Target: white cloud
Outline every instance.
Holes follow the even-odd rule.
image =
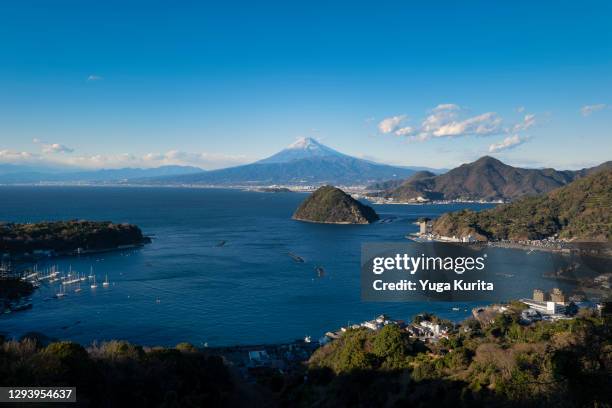
[[[519,106],[515,108],[516,112],[521,113],[523,113],[525,111],[525,107],[523,106]]]
[[[64,145],[56,143],[52,143],[52,144],[45,145],[43,148],[43,152],[46,153],[71,153],[75,150]]]
[[[449,103],[445,104],[440,104],[435,107],[432,111],[435,112],[445,111],[460,110],[461,108],[460,106],[455,104]]]
[[[248,157],[240,155],[229,155],[201,152],[187,152],[173,149],[163,153],[152,152],[141,155],[137,155],[129,153],[125,153],[106,155],[82,155],[62,158],[61,163],[80,167],[91,168],[109,168],[132,167],[141,167],[148,168],[169,165],[195,166],[207,169],[224,167],[246,163]]]
[[[44,154],[67,153],[73,153],[74,149],[62,144],[56,143],[49,143],[44,141],[37,138],[33,138],[33,143],[41,145],[42,151]]]
[[[534,114],[526,114],[521,122],[518,123],[512,126],[512,131],[513,133],[521,131],[524,131],[530,128],[536,124],[536,115]]]
[[[431,135],[435,137],[450,137],[472,135],[488,135],[500,133],[502,120],[495,112],[488,112],[483,114],[460,121],[452,121],[444,123],[440,123],[439,126],[431,131]]]
[[[93,74],[88,76],[87,81],[99,81],[103,79],[103,77],[98,75],[93,75]]]
[[[389,133],[394,132],[407,117],[406,115],[397,115],[399,116],[394,116],[383,119],[378,125],[378,128],[381,133],[385,134]]]
[[[587,105],[583,106],[580,110],[580,113],[585,117],[589,116],[593,113],[599,111],[600,111],[608,107],[608,105],[606,104],[594,104],[592,105]]]
[[[424,141],[431,138],[454,137],[472,135],[487,135],[498,134],[502,132],[502,118],[498,116],[495,112],[487,112],[476,116],[465,118],[461,118],[463,109],[455,104],[440,104],[434,108],[422,122],[415,136],[411,137],[412,140]]]
[[[528,141],[530,139],[527,137],[521,136],[517,134],[507,137],[502,141],[498,143],[491,144],[489,147],[489,153],[494,153],[514,148]]]
[[[31,160],[34,154],[27,152],[23,151],[19,152],[7,150],[0,150],[0,162],[11,163],[15,163],[23,161]]]
[[[407,126],[405,127],[399,128],[396,130],[395,130],[394,134],[398,136],[408,136],[414,133],[415,129],[413,127]]]
[[[170,150],[164,153],[148,153],[140,155],[129,153],[108,154],[76,155],[66,150],[63,154],[54,154],[64,149],[53,146],[57,144],[44,144],[41,153],[20,152],[5,150],[0,150],[0,163],[49,165],[60,166],[69,166],[88,169],[134,167],[148,168],[169,165],[195,166],[207,169],[220,168],[234,165],[243,164],[249,161],[246,156],[238,155],[228,155],[202,152],[196,153],[174,150]],[[49,152],[45,151],[47,145],[50,150]],[[42,143],[39,139],[36,143]]]
[[[406,116],[395,116],[387,118],[379,124],[379,130],[383,133],[392,133],[398,136],[404,136],[413,141],[425,141],[430,139],[451,138],[470,136],[482,136],[505,135],[512,138],[517,134],[521,142],[528,139],[521,134],[539,123],[535,114],[525,114],[520,122],[504,126],[502,117],[495,112],[487,112],[472,116],[468,115],[468,111],[457,104],[446,103],[438,105],[429,111],[428,115],[423,119],[419,126],[399,126]],[[524,107],[519,110],[524,111]]]

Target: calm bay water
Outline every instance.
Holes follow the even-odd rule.
[[[38,331],[52,337],[75,340],[87,344],[94,340],[123,339],[146,345],[173,345],[185,340],[197,345],[255,344],[289,341],[308,335],[317,337],[348,322],[359,322],[383,313],[406,320],[417,312],[428,311],[456,320],[466,317],[472,304],[463,304],[459,312],[450,309],[457,305],[441,302],[413,303],[369,303],[360,301],[360,250],[362,242],[403,242],[405,235],[417,229],[413,222],[420,216],[435,217],[441,213],[466,207],[480,209],[487,206],[475,204],[429,205],[374,205],[380,216],[394,221],[365,226],[309,224],[290,220],[293,211],[307,195],[295,193],[263,193],[215,189],[47,187],[0,187],[0,220],[19,222],[66,219],[88,219],[135,223],[155,239],[142,249],[52,260],[39,263],[39,268],[56,264],[63,270],[71,269],[88,274],[91,266],[100,282],[108,275],[111,287],[91,290],[87,284],[80,293],[70,293],[62,300],[50,299],[59,286],[43,285],[33,296],[33,310],[0,316],[0,331],[17,336],[29,331]],[[525,252],[507,250],[508,270],[515,270]],[[288,252],[304,257],[304,264],[294,262]],[[324,277],[317,277],[316,266],[324,267]],[[520,289],[528,296],[533,285]],[[222,240],[228,241],[223,247],[216,246]]]

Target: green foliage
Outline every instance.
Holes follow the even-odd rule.
[[[332,370],[325,375],[318,375],[317,389],[308,388],[308,401],[319,401],[319,406],[366,406],[372,394],[385,397],[376,401],[376,406],[390,406],[395,401],[401,401],[401,406],[473,406],[476,400],[480,406],[545,406],[556,407],[609,406],[609,384],[612,379],[609,369],[612,365],[612,346],[609,322],[591,314],[583,314],[574,319],[551,322],[541,322],[523,327],[517,322],[521,305],[510,304],[509,311],[501,315],[486,329],[481,328],[477,321],[470,319],[463,323],[462,328],[469,327],[469,331],[461,330],[436,344],[428,344],[425,350],[417,349],[398,327],[387,326],[378,332],[362,330],[352,331],[316,351],[309,363],[310,370],[315,373],[326,367]],[[371,356],[367,364],[355,364],[349,356],[355,352],[359,361]],[[417,322],[424,318],[434,320],[434,316],[419,316]],[[363,381],[356,373],[367,376],[368,381]]]
[[[86,350],[80,345],[76,343],[65,341],[52,343],[45,348],[42,352],[49,355],[54,356],[60,359],[61,361],[72,362],[88,358]]]
[[[36,340],[26,339],[19,342],[11,341],[0,343],[0,376],[3,386],[77,386],[79,401],[86,405],[103,406],[236,406],[240,396],[235,394],[234,381],[220,357],[209,356],[197,350],[186,353],[173,349],[157,348],[153,350],[146,350],[123,341],[112,341],[94,346],[88,350],[73,342],[56,342],[42,348]]]
[[[467,210],[444,214],[434,223],[433,230],[441,235],[452,236],[462,236],[470,234],[492,240],[508,239],[517,240],[548,238],[558,233],[560,238],[587,240],[599,240],[608,241],[612,240],[612,213],[609,206],[612,201],[612,169],[608,169],[577,180],[561,188],[542,196],[523,198],[515,202],[488,210],[479,212]]]
[[[399,327],[395,325],[386,325],[375,335],[372,341],[372,353],[381,361],[385,368],[402,368],[406,366],[406,358],[412,350],[411,343],[406,333],[401,331]]]
[[[318,189],[302,202],[292,217],[299,220],[329,223],[341,223],[364,224],[373,222],[379,219],[378,215],[371,207],[364,205],[339,189],[332,186],[323,186]]]
[[[140,346],[136,346],[124,341],[110,340],[112,341],[104,342],[99,345],[92,346],[91,351],[91,355],[96,358],[111,361],[129,359],[138,360],[144,356],[144,351]]]
[[[317,350],[310,359],[311,367],[326,367],[331,369],[336,373],[347,373],[375,369],[382,369],[386,370],[407,368],[409,364],[408,358],[413,352],[413,346],[408,334],[395,325],[387,325],[377,332],[362,328],[355,330],[349,330],[343,334],[341,338],[333,342],[328,346]]]
[[[0,223],[0,251],[16,253],[24,253],[36,250],[52,250],[58,252],[74,251],[79,248],[86,249],[103,249],[112,248],[122,245],[130,245],[148,242],[148,238],[144,237],[141,231],[137,226],[126,224],[115,224],[105,221],[99,222],[75,220],[73,221],[65,221],[43,222],[31,224]]]

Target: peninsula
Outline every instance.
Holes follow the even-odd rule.
[[[150,238],[144,236],[139,227],[129,224],[118,224],[106,221],[94,221],[73,220],[32,223],[0,223],[0,254],[4,253],[13,256],[39,255],[44,256],[94,252],[132,246],[141,245],[150,242]]]
[[[380,218],[371,207],[365,205],[354,199],[343,191],[333,186],[322,186],[314,192],[305,200],[301,204],[295,212],[292,218],[296,220],[321,223],[348,224],[369,224],[378,220]]]

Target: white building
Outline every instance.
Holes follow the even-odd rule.
[[[420,322],[420,325],[428,329],[432,332],[434,336],[439,336],[442,332],[441,326],[430,321],[425,320]]]
[[[551,315],[561,314],[565,313],[566,307],[564,304],[559,303],[551,301],[538,301],[530,299],[521,299],[521,302],[525,304],[536,311],[542,314]]]

